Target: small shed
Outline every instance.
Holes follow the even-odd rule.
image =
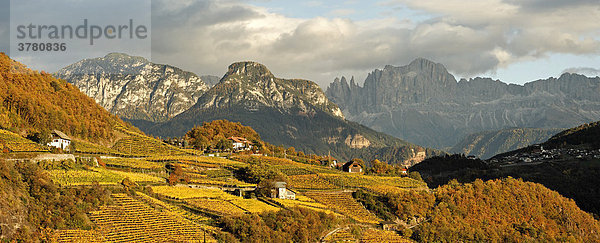
[[[363,172],[362,167],[359,162],[355,161],[349,161],[343,165],[343,171],[351,173],[359,173]]]
[[[62,132],[57,130],[53,130],[53,131],[50,136],[51,136],[51,140],[50,141],[47,145],[53,147],[55,147],[61,149],[66,150],[70,147],[71,141],[70,137],[65,134]]]
[[[286,188],[286,182],[275,182],[273,185],[273,189],[271,193],[271,198],[288,199],[295,200],[295,197],[296,193]]]

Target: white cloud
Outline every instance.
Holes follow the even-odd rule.
[[[547,1],[540,0],[518,1],[484,0],[439,0],[417,1],[394,0],[383,3],[391,9],[409,8],[435,17],[419,22],[404,18],[393,17],[356,21],[348,19],[318,17],[310,19],[292,18],[271,12],[267,9],[232,0],[226,1],[173,1],[163,0],[156,5],[153,22],[153,59],[179,66],[203,74],[223,74],[230,63],[243,60],[254,60],[264,63],[278,76],[313,79],[325,87],[336,75],[364,73],[375,68],[380,68],[387,64],[402,65],[417,57],[424,57],[442,63],[454,73],[461,75],[475,75],[496,70],[520,61],[541,58],[556,53],[595,55],[600,52],[600,41],[597,37],[600,33],[600,8],[591,0],[579,0],[570,5],[567,1],[548,0],[552,6],[538,7]],[[314,1],[307,4],[317,4],[322,2]]]

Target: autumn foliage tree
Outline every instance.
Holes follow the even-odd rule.
[[[232,122],[225,120],[216,120],[211,122],[206,122],[201,126],[196,126],[186,133],[186,140],[195,148],[200,150],[211,149],[211,148],[216,149],[228,148],[229,146],[225,143],[223,141],[230,137],[242,137],[255,144],[260,147],[263,143],[258,133],[251,128],[252,127],[244,126],[238,122]]]
[[[388,200],[393,206],[395,213],[400,219],[420,218],[424,221],[417,227],[413,228],[411,237],[420,242],[600,242],[600,223],[589,214],[579,209],[573,200],[565,198],[556,192],[548,189],[540,184],[529,182],[525,182],[519,179],[508,178],[488,181],[477,180],[472,183],[461,184],[454,180],[448,184],[438,188],[432,193],[425,191],[408,191],[404,193],[390,194]]]

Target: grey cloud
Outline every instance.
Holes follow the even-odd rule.
[[[527,11],[536,12],[550,11],[562,8],[567,8],[579,6],[585,6],[598,7],[600,3],[596,0],[505,0],[505,2],[511,4],[519,6],[522,9]]]
[[[173,27],[184,27],[188,26],[197,27],[207,26],[224,23],[248,20],[254,18],[260,17],[261,15],[253,9],[243,5],[226,5],[220,4],[214,1],[203,0],[197,1],[193,1],[191,4],[184,7],[171,9],[167,6],[173,4],[171,1],[166,0],[152,1],[153,20],[156,20],[153,26],[159,28],[164,27],[168,28]]]

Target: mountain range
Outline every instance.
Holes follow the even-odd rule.
[[[165,121],[181,113],[194,105],[199,97],[209,89],[206,83],[197,75],[172,66],[153,63],[144,58],[131,56],[120,53],[112,53],[103,57],[83,60],[68,66],[58,71],[54,76],[65,80],[79,88],[82,92],[91,97],[99,104],[112,113],[126,120],[143,120],[155,122]],[[214,82],[214,76],[205,76],[209,81]]]
[[[346,118],[374,129],[423,146],[445,149],[449,149],[471,134],[486,131],[495,131],[512,128],[540,128],[549,129],[570,127],[600,119],[600,77],[590,78],[582,75],[566,73],[557,78],[551,78],[530,82],[523,85],[509,84],[487,78],[462,79],[459,81],[441,64],[420,58],[405,66],[397,67],[388,65],[383,70],[377,69],[369,74],[361,87],[353,78],[348,82],[345,77],[335,79],[328,87],[326,93],[329,98],[341,108]]]
[[[340,159],[349,159],[355,157],[372,158],[380,156],[387,158],[389,163],[405,163],[409,165],[418,162],[427,156],[439,152],[414,145],[388,135],[377,132],[359,124],[345,120],[340,108],[328,99],[319,86],[312,81],[297,79],[283,79],[275,77],[264,65],[254,62],[238,62],[229,66],[228,71],[218,83],[200,97],[193,107],[166,122],[140,128],[145,131],[156,136],[181,136],[192,127],[212,120],[225,119],[241,123],[256,129],[264,140],[273,144],[289,146],[310,153],[326,154],[329,152]]]
[[[298,79],[283,79],[275,77],[264,65],[254,62],[240,62],[230,65],[226,74],[220,79],[215,76],[198,76],[175,67],[151,63],[146,59],[117,53],[113,53],[101,58],[86,59],[61,69],[55,76],[62,78],[76,86],[112,113],[132,123],[146,133],[162,137],[180,137],[195,126],[210,121],[224,119],[241,123],[256,129],[265,141],[278,145],[291,146],[307,153],[330,154],[338,158],[347,160],[356,157],[370,159],[375,157],[393,163],[401,163],[409,165],[419,162],[427,156],[441,152],[414,145],[394,137],[378,132],[356,123],[347,121],[339,107],[330,101],[318,85],[311,81]]]

